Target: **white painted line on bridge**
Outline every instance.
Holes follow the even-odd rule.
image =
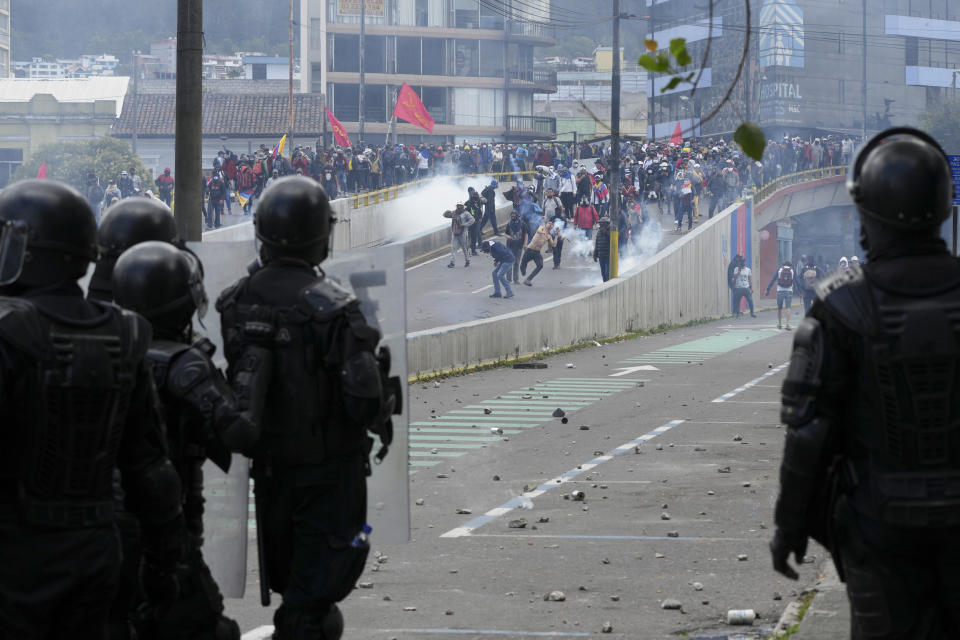
[[[274,626],[270,625],[265,625],[249,631],[241,636],[241,640],[268,640],[272,637],[274,630]]]
[[[789,361],[771,369],[771,370],[763,375],[748,382],[742,386],[735,389],[712,400],[713,403],[723,403],[742,392],[747,390],[757,385],[764,380],[780,372],[789,365]]]
[[[549,491],[568,482],[617,456],[621,455],[685,422],[682,418],[666,423],[641,436],[619,446],[604,455],[599,456],[539,485],[535,490],[526,492],[483,514],[472,519],[463,525],[441,534],[441,538],[453,538],[471,536],[473,531],[487,524],[497,518],[519,507],[528,501],[540,496]]]
[[[488,289],[492,289],[494,285],[490,284],[485,286],[471,292],[473,294],[479,293],[484,291]]]
[[[390,633],[402,633],[450,636],[456,635],[489,636],[528,637],[555,637],[559,638],[576,637],[590,637],[591,633],[568,631],[570,632],[556,631],[541,632],[533,631],[528,631],[468,629],[454,629],[435,628],[431,629],[387,629],[383,631]]]
[[[407,272],[414,270],[426,265],[447,257],[446,254],[439,256],[434,258],[418,264],[405,269],[406,273]]]

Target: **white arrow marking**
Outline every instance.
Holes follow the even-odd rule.
[[[607,377],[617,377],[624,376],[640,371],[658,371],[659,369],[652,365],[641,365],[633,367],[625,368],[621,368],[619,373],[611,374]]]

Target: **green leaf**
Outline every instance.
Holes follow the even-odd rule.
[[[670,41],[670,50],[672,55],[680,66],[686,66],[692,62],[692,58],[687,51],[685,38],[675,38]]]
[[[661,54],[655,58],[648,54],[639,57],[638,64],[649,71],[654,72],[665,72],[669,70],[669,60],[665,55]]]
[[[757,123],[749,122],[743,122],[737,129],[734,135],[734,141],[739,144],[745,154],[755,160],[761,161],[766,142],[764,133]]]
[[[683,80],[683,77],[675,76],[661,89],[661,93],[671,90],[677,87]]]

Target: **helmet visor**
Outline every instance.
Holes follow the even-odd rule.
[[[183,253],[190,265],[190,275],[188,281],[189,290],[191,298],[196,308],[197,317],[201,320],[204,318],[208,310],[208,298],[203,284],[204,274],[202,264],[197,256],[189,250],[185,250]]]
[[[0,286],[8,285],[16,281],[21,273],[27,248],[28,232],[27,225],[21,221],[0,221]]]

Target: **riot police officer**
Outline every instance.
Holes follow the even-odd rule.
[[[158,389],[166,423],[170,457],[179,474],[183,491],[182,500],[188,533],[185,561],[179,568],[180,594],[176,602],[160,611],[152,611],[138,621],[140,639],[211,638],[217,640],[240,639],[238,623],[223,616],[223,598],[201,554],[204,509],[202,464],[208,458],[226,472],[230,468],[231,452],[251,452],[258,436],[257,422],[269,371],[269,353],[263,348],[249,347],[237,368],[257,372],[260,377],[240,376],[237,384],[243,390],[240,403],[211,359],[216,347],[205,337],[193,342],[192,317],[196,312],[201,319],[208,307],[201,266],[195,255],[164,242],[152,241],[137,244],[120,255],[113,272],[113,289],[117,303],[144,316],[152,325],[154,337],[146,356]]]
[[[848,174],[848,187],[860,215],[862,244],[870,260],[865,267],[836,272],[817,283],[818,298],[797,331],[782,400],[782,421],[788,426],[781,470],[781,491],[776,508],[777,531],[771,545],[774,568],[792,579],[798,576],[787,560],[792,553],[800,562],[810,536],[828,546],[849,593],[853,638],[946,638],[960,626],[960,553],[955,545],[960,526],[960,316],[960,266],[939,236],[939,228],[949,215],[952,193],[950,169],[942,148],[926,134],[906,127],[881,132],[859,151]]]
[[[106,303],[85,300],[77,281],[97,257],[95,217],[85,199],[70,187],[47,180],[28,180],[0,191],[0,296],[0,320],[0,415],[4,416],[0,454],[0,627],[8,637],[29,638],[68,637],[78,634],[91,638],[105,638],[107,613],[115,591],[120,554],[115,523],[112,477],[113,468],[121,468],[128,504],[143,524],[142,584],[148,599],[170,601],[178,588],[173,569],[182,554],[183,521],[179,479],[166,454],[154,388],[144,357],[150,338],[150,326],[142,317]]]
[[[327,256],[331,234],[332,212],[325,192],[316,182],[299,176],[279,179],[264,195],[253,219],[260,244],[260,266],[223,292],[218,301],[230,378],[235,381],[243,350],[253,343],[265,346],[273,353],[273,369],[284,374],[272,377],[267,393],[261,437],[254,451],[253,468],[261,559],[262,600],[269,601],[266,585],[284,597],[274,616],[276,640],[316,638],[334,640],[342,634],[343,620],[336,603],[347,597],[362,571],[369,549],[366,539],[366,485],[372,441],[366,431],[376,432],[386,446],[393,437],[389,417],[399,400],[395,382],[385,379],[389,366],[388,354],[374,355],[381,335],[363,317],[357,300],[316,268]]]
[[[182,248],[172,211],[162,201],[150,198],[126,198],[108,209],[97,232],[97,243],[99,247],[100,255],[88,287],[88,298],[109,301],[113,301],[111,278],[116,261],[125,250],[139,243],[149,241],[164,241]]]

